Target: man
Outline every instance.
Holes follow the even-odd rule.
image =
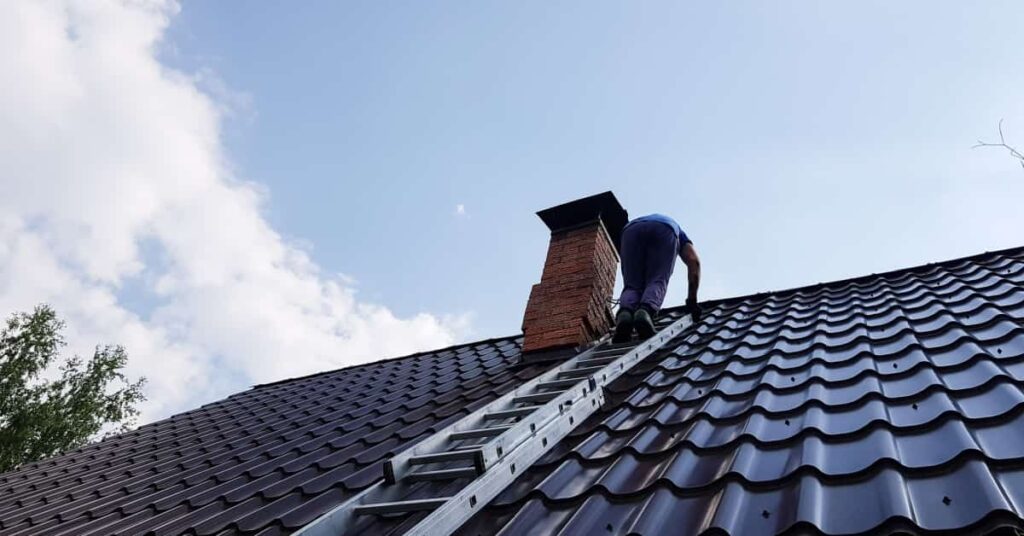
[[[673,271],[676,254],[688,268],[688,294],[686,305],[695,322],[699,320],[701,312],[697,304],[697,292],[700,280],[700,262],[692,243],[676,221],[666,215],[654,214],[632,220],[624,228],[621,238],[621,256],[624,287],[620,297],[613,342],[625,342],[630,341],[634,328],[641,339],[649,338],[655,334],[654,321],[664,301],[669,280]]]

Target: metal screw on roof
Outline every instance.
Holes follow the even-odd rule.
[[[783,422],[785,422],[785,425],[789,426],[790,425],[790,421],[791,420],[787,419]]]
[[[942,500],[943,503],[948,506],[952,501],[949,496],[944,496]]]
[[[918,404],[917,403],[913,403],[915,404],[912,404],[912,408],[915,410],[919,409],[918,408]]]
[[[762,517],[766,519],[770,517],[770,512],[767,510],[763,510],[761,514],[762,516]]]

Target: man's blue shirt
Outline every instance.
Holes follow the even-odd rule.
[[[674,229],[679,239],[679,247],[681,252],[683,246],[687,243],[692,243],[692,242],[674,219],[668,216],[661,214],[652,214],[640,217],[639,217],[629,222],[629,224],[637,222],[658,222],[668,225]]]

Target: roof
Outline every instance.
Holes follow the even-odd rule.
[[[293,532],[382,477],[381,462],[538,374],[550,365],[519,364],[520,336],[483,341],[261,386],[116,437],[0,476],[0,533],[5,536],[143,534],[279,534]]]
[[[845,534],[909,531],[986,531],[1003,526],[1020,526],[1024,492],[1024,253],[1018,249],[935,265],[719,303],[697,329],[609,385],[610,401],[461,529],[460,534],[721,534],[750,535],[817,532]]]
[[[877,530],[951,530],[1020,524],[1024,487],[1024,247],[954,261],[788,291],[737,298],[709,304],[704,322],[609,386],[608,403],[465,526],[462,534],[635,534],[694,533],[769,534],[779,532],[853,533]],[[521,364],[518,336],[474,343],[262,386],[114,438],[0,476],[0,534],[284,534],[296,530],[381,477],[381,461],[542,372],[551,363]],[[401,532],[410,520],[379,519],[366,533]]]

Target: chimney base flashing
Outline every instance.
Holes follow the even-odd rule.
[[[580,349],[575,345],[567,345],[551,348],[546,348],[522,353],[520,363],[523,365],[531,365],[539,363],[558,362],[564,361],[578,354]]]

